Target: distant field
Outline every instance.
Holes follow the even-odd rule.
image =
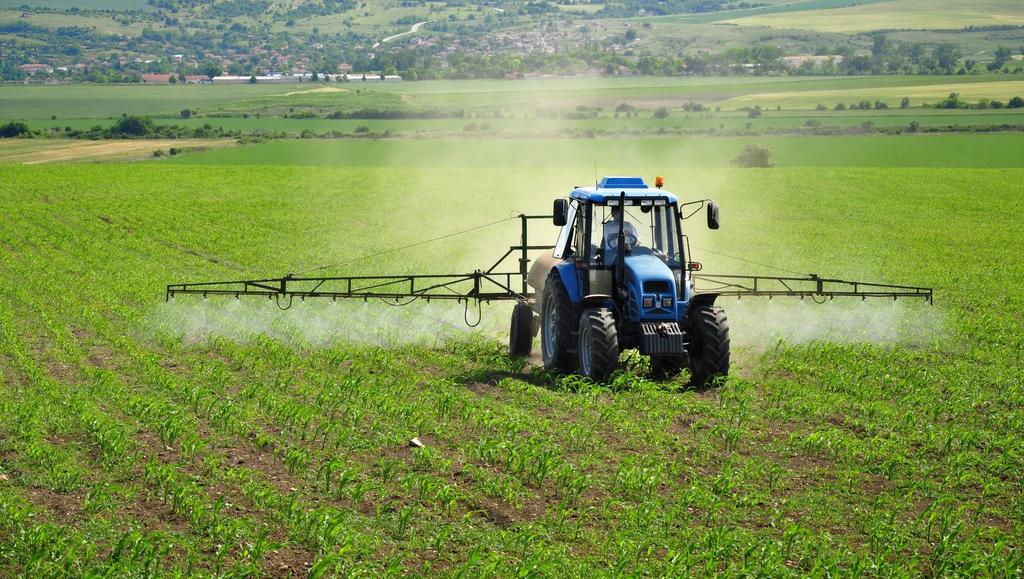
[[[1024,5],[1018,0],[972,0],[968,2],[961,0],[889,0],[880,2],[860,3],[854,6],[816,10],[804,10],[746,16],[728,21],[736,24],[782,28],[797,28],[831,32],[855,33],[876,30],[901,29],[957,29],[969,26],[1024,25]]]
[[[381,112],[389,112],[406,110],[410,108],[401,97],[392,93],[359,87],[363,83],[333,83],[328,86],[306,85],[298,85],[284,93],[250,98],[224,103],[215,104],[201,108],[199,112],[240,115],[247,114],[275,115],[280,116],[302,112],[313,112],[322,115],[370,110]]]
[[[82,140],[41,140],[8,139],[0,141],[0,163],[38,164],[42,163],[73,162],[117,161],[147,159],[152,158],[155,151],[162,150],[166,153],[172,147],[180,149],[184,148],[201,150],[217,148],[231,145],[232,141],[187,139],[169,140],[102,140],[98,141]]]
[[[298,89],[291,85],[167,85],[99,85],[78,84],[50,86],[0,86],[0,114],[8,118],[34,119],[47,118],[53,115],[63,118],[87,118],[119,116],[123,113],[134,114],[174,114],[185,108],[198,108],[245,98],[270,94],[281,94]]]
[[[889,2],[895,0],[797,0],[789,2],[773,2],[764,7],[750,8],[703,13],[689,14],[676,14],[663,16],[635,18],[630,20],[660,22],[693,23],[693,24],[710,23],[757,15],[782,14],[797,12],[808,11],[882,2]]]
[[[528,117],[411,119],[304,119],[273,117],[225,117],[159,118],[156,123],[192,127],[210,126],[246,132],[285,132],[297,135],[307,130],[319,134],[334,131],[352,133],[363,126],[374,133],[390,132],[405,135],[433,135],[451,133],[520,135],[525,134],[556,136],[566,130],[588,130],[617,132],[671,130],[736,130],[791,129],[806,128],[809,120],[820,124],[821,128],[858,126],[869,121],[878,127],[893,126],[907,127],[913,121],[923,127],[956,125],[965,126],[1011,124],[1024,126],[1024,110],[1007,109],[989,110],[895,109],[887,110],[825,111],[786,109],[782,111],[766,110],[760,118],[750,119],[746,112],[696,113],[675,110],[665,119],[656,118],[648,111],[636,117],[615,117],[607,113],[601,118],[575,120]],[[51,119],[28,120],[30,128],[70,127],[79,130],[87,130],[95,126],[109,127],[115,122],[113,118]]]
[[[106,85],[0,86],[0,119],[48,119],[55,114],[59,119],[115,117],[123,114],[175,115],[184,108],[197,109],[212,108],[233,102],[306,91],[327,86],[350,90],[361,89],[371,95],[376,91],[400,95],[412,106],[427,108],[462,109],[469,111],[504,111],[512,114],[533,116],[540,110],[572,109],[580,105],[602,107],[609,111],[624,102],[640,107],[679,107],[687,100],[711,103],[752,95],[787,93],[802,107],[817,105],[815,93],[804,99],[798,97],[808,91],[845,91],[841,96],[855,101],[892,96],[897,102],[906,92],[902,87],[935,87],[929,94],[945,96],[953,83],[965,94],[1004,99],[1019,87],[1013,76],[997,75],[965,76],[788,77],[778,78],[743,77],[733,78],[676,77],[606,78],[597,77],[527,81],[431,81],[376,84],[359,82],[322,84],[313,87],[307,84],[179,85]],[[328,100],[335,97],[310,93],[314,98]],[[965,85],[981,85],[973,89]]]
[[[1020,149],[1024,144],[1024,134],[1005,134],[806,137],[680,138],[665,137],[627,140],[551,139],[523,140],[479,139],[367,141],[352,140],[330,141],[279,141],[185,156],[167,161],[174,164],[231,165],[359,166],[450,167],[476,167],[557,168],[577,165],[584,159],[597,166],[599,173],[616,174],[633,172],[642,167],[665,171],[681,168],[726,167],[745,145],[758,142],[771,148],[780,167],[892,167],[1020,167]]]
[[[1005,82],[957,83],[942,85],[929,85],[894,87],[879,87],[871,90],[869,100],[879,99],[892,106],[904,97],[909,97],[913,104],[936,103],[954,92],[959,93],[961,98],[972,102],[984,98],[999,100],[1005,103],[1014,96],[1024,96],[1024,80]],[[819,104],[833,105],[838,103],[851,104],[863,99],[869,92],[856,89],[838,90],[784,91],[770,93],[752,94],[731,98],[720,103],[723,108],[757,105],[770,107],[781,106],[785,108],[812,108]]]

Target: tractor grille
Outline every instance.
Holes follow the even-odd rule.
[[[641,324],[641,336],[640,353],[646,355],[677,354],[683,354],[685,349],[684,335],[677,322],[650,322]]]

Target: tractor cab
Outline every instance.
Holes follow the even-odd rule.
[[[566,198],[554,200],[553,223],[561,228],[552,253],[535,261],[527,279],[538,295],[532,307],[540,322],[542,352],[546,367],[567,371],[576,371],[595,379],[602,379],[616,367],[620,350],[634,348],[651,357],[653,366],[670,370],[691,362],[698,339],[693,317],[699,308],[713,307],[713,297],[695,305],[691,272],[701,266],[688,260],[678,197],[661,189],[661,177],[652,188],[640,177],[605,177],[594,187],[574,188]],[[711,202],[698,201],[708,207],[708,226],[718,228],[718,207]],[[721,364],[708,368],[718,375],[726,372]],[[727,331],[722,314],[720,333]]]

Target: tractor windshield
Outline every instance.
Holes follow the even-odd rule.
[[[627,253],[633,255],[652,254],[664,260],[670,266],[681,266],[682,258],[675,206],[670,205],[649,206],[625,206],[624,225],[624,243]],[[599,244],[599,256],[604,265],[610,266],[613,262],[618,242],[618,227],[615,213],[618,207],[596,206],[595,214],[600,220],[594,230],[595,245]]]

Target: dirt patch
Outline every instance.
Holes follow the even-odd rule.
[[[476,382],[470,384],[465,388],[468,390],[479,396],[484,396],[498,398],[504,398],[504,392],[494,384]]]
[[[85,491],[70,493],[60,493],[44,488],[34,487],[25,491],[24,495],[34,504],[43,507],[53,515],[55,521],[60,521],[62,524],[70,520],[75,521],[82,519],[84,509],[83,505],[85,497]]]
[[[55,162],[122,160],[128,159],[151,158],[154,151],[158,149],[181,148],[218,148],[232,145],[233,141],[225,139],[217,140],[204,140],[200,139],[180,140],[163,139],[161,140],[114,140],[92,141],[83,140],[51,141],[42,141],[40,145],[27,150],[22,149],[6,151],[0,148],[0,161],[28,164],[35,164]]]

